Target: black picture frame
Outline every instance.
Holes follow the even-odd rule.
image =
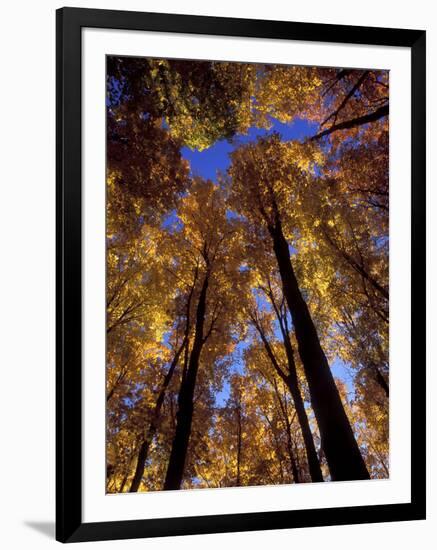
[[[62,542],[87,541],[320,526],[425,519],[425,513],[425,47],[426,31],[272,21],[72,8],[61,8],[56,13],[57,35],[57,303],[56,319],[57,323],[56,442],[56,539]],[[202,516],[82,523],[82,433],[81,429],[82,299],[81,131],[81,31],[84,27],[214,35],[406,47],[411,49],[412,93],[411,111],[412,153],[411,175],[412,179],[412,315],[411,398],[412,402],[411,437],[411,503]]]

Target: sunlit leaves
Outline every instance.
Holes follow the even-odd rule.
[[[128,491],[135,471],[139,449],[152,422],[156,422],[139,491],[162,490],[176,426],[179,398],[195,336],[197,308],[204,281],[208,280],[204,318],[204,334],[193,400],[193,417],[182,488],[219,487],[288,483],[311,480],[302,432],[286,379],[288,360],[277,312],[281,314],[293,349],[299,348],[272,244],[272,231],[279,221],[291,255],[297,281],[327,358],[332,363],[341,360],[348,372],[348,382],[336,380],[344,407],[371,477],[388,477],[388,280],[388,114],[370,123],[336,127],[388,106],[388,72],[362,71],[222,62],[121,58],[108,58],[107,211],[106,258],[107,342],[106,357],[108,492]],[[193,175],[181,152],[185,146],[200,152],[223,139],[234,141],[229,170],[212,182]],[[303,363],[295,352],[297,378],[325,481],[329,477]],[[318,132],[331,131],[318,140],[286,140],[269,130],[274,119],[290,125],[299,118],[317,123]],[[258,140],[240,142],[236,137],[255,127],[267,130]],[[163,385],[179,347],[182,351],[170,379]],[[278,366],[273,364],[254,319],[260,326]],[[157,401],[162,392],[163,403],[154,421]]]

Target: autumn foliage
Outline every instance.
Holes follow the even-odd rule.
[[[244,64],[240,63],[107,57],[107,353],[107,492],[111,493],[387,478],[389,474],[388,415],[389,406],[388,121],[388,71]],[[212,181],[193,171],[185,152],[211,151],[226,139],[232,147],[228,164]],[[292,127],[298,120],[307,130],[298,138],[285,139],[277,128]]]

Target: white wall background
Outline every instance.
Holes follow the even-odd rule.
[[[0,214],[0,332],[1,336],[0,357],[0,545],[7,550],[26,548],[41,550],[54,548],[54,424],[55,228],[55,9],[63,4],[52,0],[41,2],[21,1],[2,5],[0,76],[0,135],[1,147],[0,179],[1,185]],[[437,85],[436,71],[430,69],[437,64],[437,22],[431,1],[397,2],[335,0],[303,2],[278,0],[238,2],[231,0],[210,3],[199,0],[122,1],[72,0],[72,5],[84,7],[120,9],[332,23],[412,28],[425,28],[428,32],[428,152],[434,151],[434,159],[429,155],[428,182],[435,182],[428,189],[428,246],[429,260],[428,283],[428,375],[429,494],[428,521],[416,522],[183,537],[164,539],[95,543],[103,548],[176,548],[181,549],[212,548],[312,548],[361,549],[390,547],[401,550],[413,547],[430,548],[435,544],[437,516],[436,477],[431,468],[437,457],[435,438],[431,440],[437,421],[437,409],[435,396],[437,375],[432,367],[437,358],[435,349],[430,349],[437,326],[437,295],[431,283],[437,278],[436,236],[437,224],[433,206],[437,204],[435,151],[437,147],[435,134],[436,114],[435,92]]]

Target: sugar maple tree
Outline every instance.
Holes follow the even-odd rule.
[[[279,66],[257,64],[108,57],[107,118],[107,491],[112,493],[379,478],[389,476],[388,419],[389,377],[388,346],[388,73],[381,71]],[[200,152],[223,139],[232,143],[229,169],[214,182],[193,175],[183,155],[183,146]],[[270,130],[275,120],[290,125],[297,119],[307,120],[315,130],[305,141],[285,140]],[[265,129],[263,137],[235,141],[254,127]],[[335,377],[333,367],[340,359],[350,379]]]

